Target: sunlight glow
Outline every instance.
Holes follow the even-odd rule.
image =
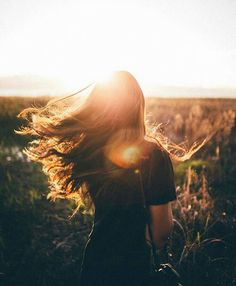
[[[104,81],[109,70],[127,70],[131,72],[142,86],[155,86],[159,85],[170,86],[202,86],[206,87],[229,86],[236,86],[235,68],[236,42],[232,35],[236,26],[233,13],[234,9],[229,9],[229,5],[222,5],[209,1],[207,7],[201,3],[186,1],[183,7],[176,2],[162,1],[117,1],[80,1],[72,0],[68,2],[60,1],[38,1],[34,8],[30,0],[21,1],[7,1],[3,8],[0,2],[0,14],[3,28],[1,32],[0,61],[1,59],[0,75],[37,75],[58,80],[65,89],[72,91],[79,89],[94,81]],[[221,14],[223,21],[216,21]]]
[[[85,73],[82,74],[77,72],[65,74],[60,75],[60,81],[64,89],[70,91],[74,91],[80,88],[82,84],[83,85],[86,85],[92,83],[100,83],[105,84],[111,80],[112,78],[113,72],[111,68],[104,68],[104,67],[99,70],[99,66],[87,74]],[[72,71],[72,66],[71,69]]]
[[[105,71],[101,73],[100,73],[97,77],[95,81],[101,84],[106,84],[112,79],[113,73],[114,72],[109,71]]]

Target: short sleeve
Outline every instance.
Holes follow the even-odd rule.
[[[177,199],[176,192],[173,167],[171,160],[168,153],[164,150],[162,150],[156,147],[151,154],[149,170],[147,186],[146,187],[146,203],[149,205],[157,205],[164,204]]]

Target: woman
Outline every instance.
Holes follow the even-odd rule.
[[[30,108],[23,111],[20,116],[29,120],[29,125],[17,133],[25,135],[34,135],[37,139],[31,142],[30,147],[25,151],[29,158],[42,163],[44,172],[49,176],[50,190],[49,197],[53,199],[58,198],[71,198],[76,200],[78,207],[86,211],[94,210],[94,223],[85,248],[80,278],[80,286],[145,285],[150,268],[150,238],[147,231],[147,223],[150,222],[152,240],[157,249],[162,249],[171,233],[173,223],[172,216],[171,201],[176,200],[176,195],[173,170],[169,154],[160,140],[148,137],[145,124],[145,103],[142,91],[138,83],[130,73],[123,71],[116,71],[108,82],[96,84],[88,97],[81,104],[71,104],[67,99],[49,102],[45,108]]]

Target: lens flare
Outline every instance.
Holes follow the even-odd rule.
[[[107,159],[114,164],[122,168],[137,168],[139,164],[143,159],[145,157],[146,151],[145,147],[143,143],[143,139],[138,137],[137,130],[130,128],[125,129],[121,129],[113,134],[107,142],[104,150],[104,154]]]
[[[125,169],[128,168],[136,167],[139,162],[141,158],[141,152],[139,147],[135,145],[125,145],[114,148],[113,148],[106,153],[106,155],[109,159],[112,162],[116,165],[120,167]]]
[[[125,148],[122,153],[122,158],[128,165],[132,165],[137,164],[138,160],[139,162],[140,156],[140,152],[139,148],[138,148],[135,146],[130,146],[126,148]]]

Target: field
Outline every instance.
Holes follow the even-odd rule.
[[[174,162],[178,200],[173,204],[174,209],[175,225],[166,259],[174,265],[182,275],[184,285],[199,286],[211,285],[228,286],[236,285],[236,157],[236,99],[178,99],[146,98],[147,122],[155,124],[155,128],[160,132],[164,132],[171,140],[188,147],[197,140],[199,142],[208,136],[208,141],[190,160],[180,163]],[[39,165],[29,162],[22,152],[27,143],[27,139],[16,135],[13,130],[18,128],[23,122],[15,117],[24,108],[33,104],[42,105],[48,101],[47,97],[36,98],[0,97],[0,281],[2,286],[50,286],[77,285],[83,248],[92,224],[92,216],[78,213],[72,219],[68,219],[74,208],[73,202],[67,201],[59,201],[52,203],[46,199],[47,189],[47,181],[40,169]]]

